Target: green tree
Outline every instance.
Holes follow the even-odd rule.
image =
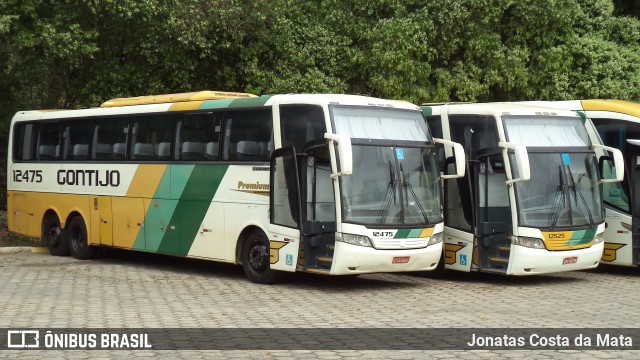
[[[632,16],[640,19],[640,0],[613,0],[616,10],[616,14],[622,16]]]

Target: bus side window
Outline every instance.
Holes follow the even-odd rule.
[[[40,126],[37,143],[37,160],[56,160],[60,159],[60,126],[59,122],[51,122],[47,123],[44,123]]]
[[[91,138],[90,134],[91,130],[91,119],[79,119],[77,120],[71,120],[63,123],[64,133],[63,131],[64,147],[63,158],[66,160],[84,160],[89,159],[89,141]]]
[[[145,161],[149,161],[166,160],[166,149],[171,146],[173,130],[175,122],[173,114],[156,114],[137,117],[134,121],[133,128],[131,147],[132,160]]]
[[[129,131],[129,120],[126,118],[107,119],[95,120],[94,125],[91,158],[95,160],[123,160],[126,158],[127,138]]]
[[[13,156],[14,160],[34,160],[35,158],[34,150],[38,128],[38,124],[26,123],[19,123],[15,125],[13,144]]]
[[[271,108],[255,109],[230,111],[225,113],[225,128],[223,150],[223,160],[240,161],[265,162],[269,160],[270,151],[273,147],[272,144],[272,119]]]
[[[432,135],[434,138],[443,139],[443,135],[441,117],[439,114],[434,116],[426,116],[425,118]],[[445,153],[444,146],[440,144],[436,144],[436,155],[440,172],[445,172]]]
[[[640,138],[640,134],[631,127],[627,126],[626,121],[604,118],[591,118],[594,124],[605,145],[614,147],[621,150],[625,159],[627,171],[633,172],[633,166],[636,165],[629,162],[633,159],[633,151],[626,142],[626,139]],[[630,173],[625,173],[623,182],[602,183],[603,189],[603,199],[606,204],[614,207],[628,214],[632,212],[631,205],[629,200],[631,196]],[[603,162],[605,177],[612,177],[614,171],[613,164],[609,161]]]
[[[188,114],[177,123],[177,135],[175,156],[176,160],[218,160],[221,124],[221,113],[199,113],[195,114]]]
[[[293,146],[297,152],[302,152],[303,148],[306,144],[316,140],[324,140],[324,136],[326,128],[323,110],[320,106],[314,105],[282,105],[280,109],[281,127],[282,147]]]

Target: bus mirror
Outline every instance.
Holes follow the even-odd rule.
[[[516,182],[525,181],[530,180],[530,167],[527,149],[524,145],[507,142],[499,142],[499,146],[505,149],[512,150],[514,154],[514,157],[518,171],[520,177],[515,179],[510,179],[506,181],[507,185],[510,185]],[[508,175],[511,177],[513,175]]]
[[[640,146],[640,139],[627,139],[627,143],[631,145],[638,146]]]
[[[434,143],[442,144],[453,148],[453,150],[455,161],[455,165],[456,173],[451,175],[442,175],[441,178],[444,179],[449,179],[460,178],[465,176],[465,165],[466,159],[463,147],[458,143],[442,139],[433,138]]]
[[[620,150],[615,148],[602,145],[598,144],[593,144],[593,148],[595,149],[597,148],[609,151],[613,156],[613,165],[615,169],[615,178],[604,179],[604,178],[600,180],[600,183],[619,182],[623,180],[624,176],[624,161],[623,156]],[[603,175],[601,172],[601,178]]]
[[[325,138],[331,142],[335,143],[337,148],[338,152],[337,156],[339,160],[339,168],[337,172],[332,174],[333,178],[340,176],[351,175],[353,168],[353,163],[351,142],[350,138],[345,136],[334,134],[329,133],[325,133]]]

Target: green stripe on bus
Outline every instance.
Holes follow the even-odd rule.
[[[430,107],[421,107],[421,110],[424,116],[431,116],[433,113],[433,109]]]
[[[158,251],[164,237],[168,231],[175,231],[170,228],[177,225],[170,222],[178,204],[177,200],[183,192],[193,171],[195,165],[169,165],[165,171],[147,211],[144,221],[143,231],[139,232],[133,247],[135,249],[151,251],[153,252]],[[170,194],[167,193],[166,189],[172,189]]]
[[[211,109],[228,108],[233,99],[225,99],[221,100],[208,100],[203,103],[199,108],[200,109]]]
[[[178,202],[177,200],[167,199],[161,199],[153,198],[146,215],[144,223],[144,249],[153,252],[157,252],[165,238],[166,234],[175,232],[174,228],[176,224],[172,223],[171,219],[176,210]]]
[[[171,199],[179,199],[182,195],[186,188],[189,182],[196,167],[196,165],[190,164],[185,165],[170,165],[171,171]]]
[[[420,237],[421,232],[422,234],[423,229],[421,228],[419,229],[412,229],[409,234],[408,237],[411,238],[416,238]]]
[[[246,98],[232,99],[210,100],[204,101],[202,105],[198,109],[210,109],[233,108],[246,107],[259,106],[263,106],[272,96],[261,96],[259,97]]]
[[[582,121],[583,124],[586,123],[587,117],[585,112],[583,111],[576,111],[580,117]]]
[[[161,218],[163,214],[159,214],[159,210],[165,211],[164,207],[161,209],[154,207],[154,203],[152,198],[150,206],[147,210],[143,223],[143,227],[139,231],[135,241],[132,248],[138,250],[153,250],[157,249],[157,246],[155,249],[151,249],[147,247],[148,240],[145,234],[147,227],[151,227],[151,223],[148,224],[150,218]],[[167,166],[155,192],[153,197],[155,198],[166,189],[170,188],[171,181],[170,180],[171,173],[170,166]],[[152,236],[148,236],[150,241]],[[157,240],[158,244],[159,244],[159,239]]]
[[[397,231],[394,237],[395,238],[407,238],[409,235],[411,231],[411,229],[401,229]]]
[[[272,97],[270,96],[259,96],[261,97],[245,98],[233,99],[229,105],[229,108],[248,107],[258,106],[262,106]]]
[[[228,165],[195,165],[182,192],[169,223],[176,227],[172,229],[167,229],[158,248],[158,252],[180,256],[186,256],[188,253],[198,232],[215,194],[228,168]]]
[[[574,231],[572,236],[567,243],[564,244],[564,246],[577,245],[585,244],[591,242],[595,235],[596,229],[588,229],[584,230],[578,230]]]

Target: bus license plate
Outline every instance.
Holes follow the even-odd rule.
[[[574,256],[572,257],[568,257],[563,259],[563,265],[569,264],[573,264],[577,263],[578,257]]]
[[[410,256],[396,256],[398,257],[393,257],[392,262],[392,264],[404,264],[409,262],[410,258]]]

